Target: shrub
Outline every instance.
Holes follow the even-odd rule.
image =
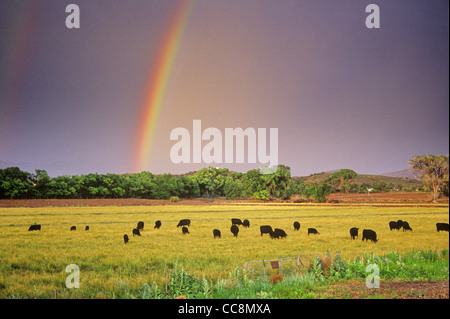
[[[151,286],[149,286],[146,282],[143,286],[141,290],[138,294],[138,298],[141,299],[158,299],[162,297],[163,296],[163,292],[162,291],[158,289],[157,285],[153,282]]]
[[[271,279],[270,280],[271,283],[274,284],[275,284],[283,280],[284,276],[284,274],[273,274]]]

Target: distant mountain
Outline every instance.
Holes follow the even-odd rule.
[[[408,178],[418,180],[422,180],[423,173],[419,172],[412,171],[411,169],[404,169],[404,170],[381,174],[383,176],[393,177],[404,178]]]

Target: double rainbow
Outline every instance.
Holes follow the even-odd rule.
[[[8,19],[0,22],[0,134],[6,134],[12,137],[14,124],[17,114],[15,111],[21,92],[21,88],[26,78],[26,73],[33,47],[34,25],[39,23],[36,12],[39,12],[40,8],[39,4],[30,1],[28,2],[12,2],[7,5],[8,14],[7,12]]]
[[[195,2],[195,0],[181,0],[175,11],[173,16],[170,21],[166,33],[164,37],[146,87],[144,98],[141,109],[139,119],[136,150],[135,152],[136,156],[134,166],[134,170],[138,172],[149,169],[157,123],[163,102],[167,86],[182,38]]]

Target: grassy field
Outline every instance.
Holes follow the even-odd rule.
[[[226,277],[237,267],[248,261],[300,256],[306,266],[318,255],[339,253],[345,260],[351,260],[365,253],[386,254],[392,251],[403,253],[420,250],[449,250],[449,236],[447,232],[436,232],[435,222],[449,222],[449,208],[431,207],[286,206],[235,206],[231,205],[203,206],[179,206],[86,207],[0,208],[0,298],[52,298],[56,289],[59,297],[103,298],[120,297],[120,291],[139,289],[146,283],[154,282],[163,287],[166,274],[177,264],[192,275],[214,281]],[[368,228],[375,230],[379,239],[378,243],[362,242],[360,237],[352,242],[348,231],[351,227]],[[77,264],[80,269],[80,289],[65,289],[66,266],[70,264]],[[272,240],[266,235],[260,237],[259,226],[265,224],[284,229],[288,235],[286,239]],[[249,219],[251,228],[240,228],[238,238],[234,238],[230,231],[231,218]],[[413,232],[390,231],[387,222],[399,219],[408,221]],[[184,236],[176,225],[183,218],[191,219],[190,234]],[[145,226],[141,237],[132,237],[132,231],[138,221],[145,221]],[[41,224],[43,230],[28,232],[28,227],[33,223]],[[215,227],[222,232],[222,239],[213,239],[212,231]],[[307,235],[307,227],[315,227],[321,235]],[[161,220],[163,226],[158,230],[153,228],[155,220]],[[293,229],[293,221],[301,222],[300,232]],[[123,242],[123,234],[128,234],[130,241],[126,246]],[[282,265],[287,268],[296,266],[293,260]],[[76,231],[69,230],[72,225],[78,226]],[[90,226],[90,231],[83,231],[86,224]],[[260,271],[263,267],[255,265],[255,271]]]

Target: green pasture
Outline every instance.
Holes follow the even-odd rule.
[[[164,286],[166,275],[176,264],[192,275],[214,281],[225,278],[237,267],[248,261],[265,260],[299,256],[306,266],[318,255],[339,253],[345,260],[351,260],[365,253],[386,254],[394,250],[400,254],[418,250],[449,250],[449,232],[437,232],[435,224],[439,222],[449,222],[449,208],[433,207],[283,206],[251,206],[218,205],[213,206],[60,207],[30,208],[0,208],[0,298],[53,298],[56,289],[57,297],[109,298],[119,291],[126,289],[140,289],[144,283],[156,282],[160,287]],[[65,285],[67,274],[65,270],[68,264],[77,264],[80,269],[80,288],[69,290]],[[259,225],[270,225],[274,228],[284,229],[288,235],[285,239],[271,239],[268,235],[260,236]],[[250,228],[241,227],[237,239],[230,232],[231,218],[249,219]],[[412,232],[390,231],[388,224],[390,220],[407,220],[412,228]],[[379,239],[378,243],[361,241],[362,230],[367,228],[376,231]],[[179,219],[191,219],[190,234],[184,235],[176,226]],[[145,226],[141,237],[132,237],[132,230],[139,221],[144,221]],[[360,228],[360,237],[356,240],[350,240],[349,230],[352,226]],[[32,223],[42,224],[42,231],[27,231]],[[222,239],[213,239],[213,228],[221,229]],[[307,227],[317,228],[319,235],[307,235]],[[297,270],[295,262],[286,261],[286,269]],[[155,220],[160,220],[163,224],[159,230],[153,228]],[[301,229],[294,232],[293,221],[300,221]],[[252,264],[254,271],[261,271],[263,265]],[[124,245],[123,234],[128,234],[130,241]],[[69,231],[72,225],[77,226],[77,231]],[[86,225],[90,227],[89,231],[83,230]]]

